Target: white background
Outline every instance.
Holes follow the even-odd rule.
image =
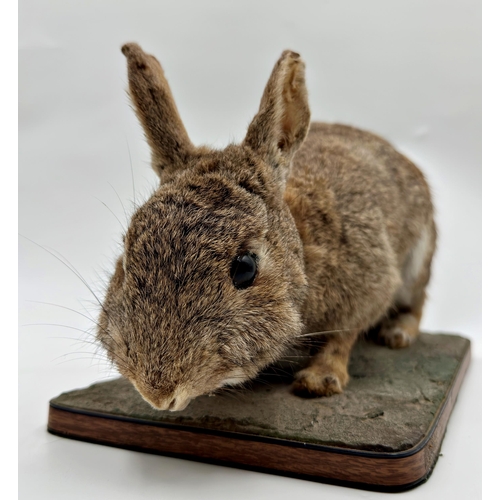
[[[136,41],[161,60],[192,142],[219,146],[242,139],[274,63],[285,47],[300,52],[307,64],[307,78],[313,119],[347,123],[377,132],[391,141],[421,167],[433,188],[440,238],[422,329],[463,334],[473,341],[473,361],[449,425],[441,456],[429,483],[403,495],[409,498],[480,498],[481,461],[481,3],[477,0],[251,1],[90,1],[82,2],[23,0],[19,7],[19,227],[19,307],[19,489],[21,498],[292,498],[313,497],[376,498],[380,494],[130,452],[58,438],[45,432],[49,399],[66,390],[86,386],[113,374],[91,345],[70,339],[92,339],[92,321],[76,313],[95,317],[98,311],[94,297],[77,276],[38,244],[67,258],[100,297],[133,205],[149,197],[157,182],[148,165],[149,151],[127,100],[125,61],[119,49],[126,41]]]

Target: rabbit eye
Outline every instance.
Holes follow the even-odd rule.
[[[256,255],[247,253],[237,257],[233,260],[230,273],[234,286],[238,289],[243,289],[247,288],[253,284],[257,271]]]

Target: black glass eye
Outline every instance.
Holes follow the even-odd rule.
[[[256,255],[247,253],[237,257],[233,260],[230,273],[234,286],[239,289],[243,289],[247,288],[253,284],[257,271]]]

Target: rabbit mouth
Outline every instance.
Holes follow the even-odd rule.
[[[184,390],[180,389],[177,390],[172,393],[166,393],[162,391],[154,390],[149,390],[148,388],[140,387],[135,380],[129,379],[139,393],[146,402],[150,404],[150,406],[157,410],[169,411],[174,412],[184,410],[194,397]]]
[[[191,397],[187,396],[182,396],[159,398],[155,398],[147,397],[141,394],[144,400],[150,404],[154,409],[159,410],[174,412],[182,411],[188,406],[192,399]]]

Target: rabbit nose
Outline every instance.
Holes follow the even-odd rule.
[[[187,407],[192,398],[188,395],[184,393],[179,393],[172,395],[164,396],[166,395],[159,395],[148,393],[146,395],[144,391],[139,391],[141,394],[144,400],[148,402],[152,407],[158,410],[181,411]]]

